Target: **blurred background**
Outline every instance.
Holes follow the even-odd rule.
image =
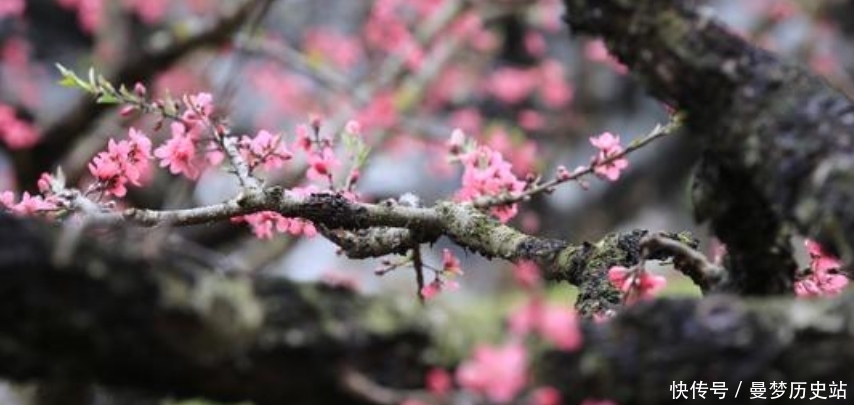
[[[212,93],[221,116],[227,116],[235,134],[255,134],[260,128],[282,134],[292,145],[296,126],[318,117],[323,137],[336,138],[348,120],[358,120],[372,153],[362,171],[357,190],[365,201],[378,201],[412,193],[425,205],[453,197],[460,186],[461,167],[449,163],[446,143],[455,128],[503,153],[520,179],[533,174],[551,178],[560,164],[570,169],[588,164],[595,151],[588,139],[607,131],[620,136],[625,145],[669,120],[668,108],[645,94],[639,83],[609,54],[601,40],[572,36],[560,19],[563,12],[560,0],[377,0],[270,0],[246,2],[231,0],[0,0],[0,190],[35,191],[39,175],[61,165],[70,179],[82,187],[92,181],[85,164],[113,138],[123,138],[132,125],[162,141],[167,133],[152,117],[122,116],[117,109],[95,105],[87,94],[58,86],[57,62],[83,75],[91,66],[116,83],[142,83],[159,98],[203,91]],[[707,254],[712,242],[705,229],[692,221],[688,189],[691,167],[700,155],[689,134],[681,131],[630,155],[628,169],[615,183],[590,177],[585,187],[572,183],[523,204],[510,224],[529,233],[577,242],[598,240],[609,232],[636,229],[695,232]],[[283,234],[260,240],[243,224],[220,223],[181,229],[152,231],[152,238],[166,238],[186,250],[211,259],[223,271],[275,274],[300,280],[345,284],[368,294],[398,293],[415,297],[413,271],[405,267],[378,278],[379,260],[352,261],[337,255],[335,246],[321,238],[296,238]],[[705,12],[723,20],[743,37],[812,70],[843,91],[852,95],[854,0],[723,0],[705,2]],[[157,169],[147,187],[133,189],[120,205],[159,208],[189,207],[228,199],[237,190],[233,177],[224,171],[211,168],[195,183]],[[507,297],[493,292],[513,290],[512,263],[484,260],[443,240],[423,252],[431,263],[440,264],[442,248],[451,248],[462,260],[461,289],[439,296],[448,305],[506,305]],[[305,184],[305,162],[298,159],[265,176],[268,183],[291,187]],[[670,294],[697,294],[688,281],[664,267],[655,270],[668,273]],[[558,286],[555,296],[572,296],[571,288]],[[18,403],[13,392],[0,403]]]

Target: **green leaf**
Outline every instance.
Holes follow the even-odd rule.
[[[112,94],[101,94],[96,100],[97,103],[102,104],[114,104],[120,102],[120,100]]]

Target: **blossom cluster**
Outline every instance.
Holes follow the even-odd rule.
[[[101,152],[95,156],[89,166],[89,171],[98,182],[99,189],[116,197],[124,197],[127,192],[126,184],[130,183],[135,186],[142,186],[144,178],[148,176],[150,166],[148,162],[152,159],[151,150],[151,140],[143,133],[132,127],[129,131],[129,139],[116,142],[113,138],[109,140],[106,151]]]
[[[154,156],[160,160],[160,167],[167,167],[171,174],[182,174],[192,180],[197,179],[205,165],[206,161],[214,165],[222,161],[222,150],[217,143],[223,135],[218,125],[211,116],[214,110],[212,94],[208,93],[200,93],[186,96],[182,99],[183,109],[179,119],[170,124],[171,137],[154,151]],[[210,135],[214,137],[208,141],[209,146],[202,153],[197,148],[206,135]]]
[[[516,177],[512,170],[512,165],[504,159],[502,154],[484,145],[477,146],[467,152],[462,149],[466,136],[459,130],[454,130],[449,145],[451,152],[458,152],[457,158],[463,165],[462,186],[456,196],[458,201],[473,201],[479,197],[486,196],[498,196],[506,194],[512,195],[523,191],[526,183]],[[491,211],[501,222],[506,222],[513,218],[518,212],[517,203],[491,207]]]
[[[797,296],[805,298],[838,295],[848,285],[849,281],[846,276],[838,273],[842,264],[839,259],[828,254],[824,250],[819,244],[814,241],[807,239],[805,242],[810,258],[810,269],[808,274],[799,280],[796,280],[794,288]]]
[[[14,193],[10,191],[0,192],[0,207],[7,209],[8,211],[18,215],[27,216],[33,215],[55,210],[57,206],[51,199],[36,195],[32,195],[28,192],[23,192],[20,201],[16,203]]]
[[[598,154],[592,159],[591,166],[593,166],[596,174],[611,181],[615,181],[619,178],[620,174],[628,165],[628,161],[620,156],[624,151],[620,143],[619,137],[607,132],[595,137],[590,137],[591,144],[599,150]]]

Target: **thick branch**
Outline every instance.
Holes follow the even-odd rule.
[[[430,318],[420,306],[359,298],[346,291],[314,286],[299,286],[283,280],[221,275],[166,245],[156,248],[132,233],[114,234],[111,242],[82,240],[72,264],[57,267],[49,259],[55,247],[53,232],[37,224],[0,215],[0,341],[0,375],[8,379],[92,382],[115,387],[128,387],[158,395],[206,398],[223,401],[252,401],[260,405],[284,403],[363,403],[368,399],[400,403],[407,389],[423,386],[426,359],[441,350],[439,334],[448,332],[429,325]],[[850,381],[854,324],[854,296],[848,295],[837,301],[743,301],[730,297],[713,297],[702,300],[666,300],[632,306],[607,323],[584,325],[584,345],[577,353],[551,353],[531,359],[538,373],[531,385],[550,384],[563,391],[567,404],[578,404],[582,398],[607,397],[624,404],[657,404],[670,398],[668,387],[674,381],[726,382],[732,395],[736,382],[768,381]],[[455,333],[476,337],[477,329],[451,323]],[[471,403],[471,397],[451,396],[451,403]],[[740,400],[747,399],[747,386],[742,386]]]
[[[639,305],[624,312],[612,321],[585,330],[585,347],[579,353],[551,353],[539,370],[543,381],[561,389],[567,403],[576,404],[586,397],[609,398],[620,404],[696,403],[699,398],[693,399],[690,388],[694,382],[704,382],[710,389],[713,382],[725,383],[728,390],[723,401],[709,390],[705,399],[729,403],[755,403],[750,394],[753,381],[763,383],[766,390],[765,398],[771,398],[770,382],[787,382],[785,395],[773,402],[804,403],[813,395],[812,383],[819,382],[827,384],[823,395],[827,398],[830,381],[847,383],[846,392],[851,389],[854,373],[849,365],[854,356],[850,343],[854,337],[854,295],[849,294],[835,301],[778,300],[742,301],[732,296],[713,296],[699,301],[690,299],[662,300]],[[680,382],[687,384],[687,399],[674,400],[671,384]],[[805,399],[790,399],[792,381],[805,383]],[[740,393],[734,397],[740,382]],[[844,399],[831,403],[847,403]]]

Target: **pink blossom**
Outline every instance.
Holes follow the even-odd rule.
[[[7,17],[20,17],[23,15],[25,7],[25,0],[2,0],[0,3],[0,19]]]
[[[494,196],[506,193],[514,194],[523,191],[525,183],[517,178],[512,172],[510,163],[506,162],[501,154],[486,146],[480,146],[475,150],[460,156],[460,160],[464,166],[462,181],[462,187],[457,194],[458,201],[470,201],[482,196]],[[517,204],[494,207],[491,212],[502,222],[506,222],[517,214]]]
[[[148,136],[132,127],[129,130],[129,141],[122,141],[127,143],[127,156],[125,160],[125,168],[126,174],[130,182],[136,186],[141,186],[142,179],[147,175],[149,168],[149,162],[153,157],[151,152],[152,144]]]
[[[515,398],[527,382],[527,351],[521,343],[510,343],[504,346],[492,346],[481,344],[476,347],[472,358],[462,363],[457,370],[456,379],[460,386],[467,389],[484,395],[493,402],[504,403],[508,402]]]
[[[137,96],[141,97],[145,97],[147,93],[147,89],[146,89],[145,85],[140,82],[136,82],[133,87],[133,91]]]
[[[348,176],[348,180],[347,180],[350,185],[355,185],[359,180],[361,176],[361,174],[360,170],[356,168],[352,168],[349,175]]]
[[[37,182],[37,186],[39,190],[42,194],[49,194],[52,190],[51,184],[56,180],[48,172],[42,172]]]
[[[274,224],[281,218],[281,215],[275,212],[269,211],[264,211],[239,217],[232,218],[232,222],[238,222],[245,221],[250,227],[255,236],[261,239],[267,239],[272,238]]]
[[[308,160],[309,168],[307,173],[307,177],[312,180],[317,180],[326,179],[341,165],[333,149],[329,147],[325,147],[318,153],[313,153],[308,156]]]
[[[209,120],[214,110],[213,97],[210,93],[204,92],[184,96],[184,103],[187,109],[181,117],[186,121],[191,122]]]
[[[807,238],[804,242],[810,257],[810,266],[814,272],[826,272],[826,271],[840,268],[842,265],[841,261],[837,258],[825,253],[824,249],[816,242]]]
[[[565,166],[561,165],[560,164],[557,168],[556,173],[556,178],[561,181],[567,181],[571,178],[571,174]]]
[[[297,149],[300,149],[306,152],[310,152],[313,147],[313,141],[312,141],[308,126],[304,124],[299,124],[296,128],[296,139],[294,147]]]
[[[516,216],[518,213],[518,208],[517,204],[508,204],[491,208],[490,211],[500,222],[505,223]]]
[[[429,300],[435,297],[441,291],[442,285],[439,279],[435,279],[435,280],[421,288],[420,293],[421,297],[426,300]]]
[[[127,105],[122,107],[121,107],[119,111],[119,115],[123,117],[127,117],[134,113],[135,110],[136,112],[136,106],[132,105]]]
[[[597,137],[591,137],[590,141],[593,146],[602,151],[606,151],[608,152],[621,149],[620,143],[619,136],[615,136],[608,132],[606,132]]]
[[[200,173],[196,156],[196,145],[189,135],[184,133],[184,126],[179,123],[172,123],[173,135],[169,140],[154,151],[154,156],[160,159],[160,166],[169,168],[170,173],[178,175],[182,173],[190,179],[196,179]]]
[[[450,291],[454,291],[459,289],[459,285],[456,281],[452,280],[448,280],[444,279],[437,275],[437,277],[430,283],[424,286],[419,292],[420,295],[423,299],[428,300],[433,298],[441,292],[446,290]]]
[[[810,270],[809,274],[799,280],[796,280],[794,286],[796,295],[805,298],[837,295],[843,291],[849,282],[848,278],[844,275],[837,272],[842,264],[838,258],[828,255],[818,243],[808,239],[805,242],[810,258]]]
[[[7,191],[0,194],[0,202],[9,210],[13,213],[23,216],[27,216],[57,209],[56,205],[54,202],[37,195],[30,195],[27,191],[23,192],[21,199],[16,205],[14,202],[14,195],[10,192]]]
[[[126,189],[125,184],[127,180],[123,175],[120,162],[112,158],[109,153],[103,152],[95,156],[89,166],[90,173],[102,184],[105,191],[117,197],[123,197],[126,193]]]
[[[148,173],[151,157],[151,142],[147,136],[134,128],[129,128],[129,139],[116,142],[113,138],[109,140],[107,150],[102,152],[95,156],[89,166],[89,171],[98,181],[104,191],[117,197],[123,197],[127,191],[126,186],[128,182],[136,186],[141,186],[144,178]]]
[[[292,158],[292,154],[282,141],[280,135],[274,135],[265,130],[261,130],[253,137],[245,135],[241,138],[238,144],[239,149],[243,157],[252,169],[261,166],[268,170],[273,170],[279,168],[284,165],[284,162]]]
[[[620,142],[619,136],[615,136],[607,131],[599,136],[590,138],[591,144],[599,150],[598,156],[594,157],[591,164],[594,166],[594,172],[598,175],[612,181],[616,181],[619,178],[621,171],[628,167],[628,161],[623,158],[614,158],[624,152]],[[603,163],[609,159],[613,159],[607,163]]]
[[[278,213],[271,211],[264,211],[256,213],[232,218],[232,222],[245,222],[249,225],[256,237],[263,239],[273,238],[273,232],[284,233],[296,236],[302,235],[308,237],[312,237],[317,235],[317,230],[311,221],[306,220],[299,218],[291,218],[285,217]],[[287,194],[292,197],[305,197],[318,190],[313,187],[295,187],[287,191]]]
[[[443,272],[462,276],[463,272],[460,266],[460,261],[454,256],[450,250],[446,248],[447,249],[443,249]]]
[[[608,276],[611,283],[619,290],[628,296],[627,303],[632,303],[638,300],[643,299],[651,298],[666,285],[666,278],[662,276],[654,275],[643,269],[628,269],[622,266],[614,266],[609,269]]]
[[[281,233],[287,233],[295,236],[304,235],[308,237],[316,235],[316,230],[310,221],[297,218],[288,218],[272,211],[262,211],[256,213],[232,218],[232,222],[246,222],[250,227],[254,235],[261,239],[268,239],[273,237],[275,231]]]
[[[317,235],[317,230],[311,221],[306,220],[299,218],[292,218],[280,217],[275,222],[277,232],[286,233],[296,236],[303,235],[306,237],[312,237]]]
[[[435,395],[441,397],[448,394],[452,388],[452,377],[447,371],[441,368],[432,368],[427,372],[425,385],[428,390]]]
[[[456,155],[460,153],[463,149],[465,142],[465,135],[463,131],[458,128],[452,131],[451,137],[446,144],[452,155]]]

